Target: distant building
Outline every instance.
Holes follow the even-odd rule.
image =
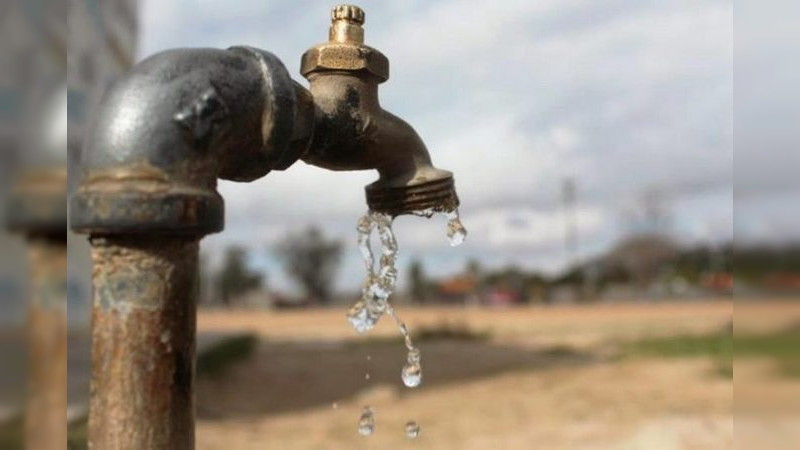
[[[474,301],[478,294],[477,290],[478,284],[476,278],[467,275],[450,278],[440,281],[437,286],[438,300],[443,303],[464,304]]]
[[[497,282],[482,284],[477,277],[470,275],[458,275],[441,281],[436,284],[438,301],[447,304],[472,305],[505,306],[520,304],[526,301],[524,287],[518,283]]]

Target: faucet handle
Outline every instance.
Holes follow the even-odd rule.
[[[329,30],[329,40],[313,47],[304,53],[301,63],[301,74],[308,79],[314,73],[324,71],[366,72],[374,76],[380,84],[389,78],[389,61],[381,52],[364,44],[364,29],[365,13],[361,8],[351,5],[338,5],[331,10],[331,24]]]
[[[365,21],[365,14],[363,10],[357,6],[351,5],[337,5],[332,10],[332,21],[345,20],[359,25],[363,25]]]
[[[362,26],[365,21],[365,13],[361,8],[351,5],[338,5],[332,9],[332,20],[329,32],[329,41],[334,43],[354,45],[363,45],[364,41],[364,29]]]

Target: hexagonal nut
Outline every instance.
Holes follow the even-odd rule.
[[[370,47],[343,44],[327,43],[309,49],[302,57],[301,74],[307,78],[312,72],[330,70],[355,71],[365,70],[378,78],[382,82],[389,79],[389,62],[386,56],[379,51]]]

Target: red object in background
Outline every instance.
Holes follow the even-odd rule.
[[[486,300],[487,304],[494,306],[507,306],[512,305],[519,302],[519,297],[516,292],[508,289],[493,289],[488,292],[486,296]]]
[[[703,287],[714,292],[725,293],[729,293],[733,292],[733,277],[732,273],[722,272],[704,275],[701,281]]]
[[[465,276],[459,276],[442,281],[439,285],[439,290],[442,295],[450,297],[459,296],[467,296],[474,293],[477,286],[477,282],[473,277]]]
[[[765,287],[771,290],[782,291],[800,291],[800,273],[776,273],[767,277],[764,281],[764,287]]]

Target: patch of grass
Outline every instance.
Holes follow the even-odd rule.
[[[430,327],[423,327],[413,334],[413,338],[421,342],[428,342],[438,340],[477,341],[485,341],[489,339],[490,335],[488,331],[478,331],[474,330],[464,323],[455,323],[443,322]]]
[[[244,360],[251,356],[257,346],[258,340],[257,336],[250,334],[246,334],[222,339],[199,354],[197,360],[197,376],[218,376],[233,364]]]
[[[23,443],[23,420],[21,416],[16,418],[0,423],[0,450],[20,450],[24,448]]]
[[[764,356],[780,359],[788,359],[800,357],[800,332],[791,330],[773,334],[742,336],[738,335],[734,336],[735,356],[749,357]]]
[[[734,338],[734,356],[739,357],[764,357],[774,360],[777,364],[777,370],[780,375],[793,378],[800,378],[800,327],[795,325],[780,332],[771,334],[749,335],[741,336],[737,334]]]
[[[793,377],[800,377],[800,328],[796,327],[770,334],[748,335],[734,334],[731,327],[719,332],[703,335],[683,335],[642,339],[624,345],[623,354],[629,356],[672,357],[709,357],[714,360],[717,373],[728,378],[733,377],[733,364],[734,358],[764,357],[774,360],[778,365],[779,372],[783,375]]]
[[[714,363],[714,370],[717,375],[727,378],[733,378],[733,365],[734,339],[731,333],[724,332],[706,335],[684,335],[643,339],[627,344],[626,354],[668,358],[685,357],[710,357]]]
[[[682,335],[663,337],[646,338],[626,344],[626,350],[628,354],[649,356],[668,357],[687,357],[710,356],[731,359],[733,355],[734,343],[733,336],[729,334],[712,334],[708,335]]]
[[[579,356],[583,356],[585,354],[573,347],[566,345],[554,345],[543,349],[542,351],[542,355],[547,357],[556,358],[566,358]]]
[[[87,437],[87,418],[84,418],[69,425],[68,429],[67,450],[84,450],[88,448]]]

